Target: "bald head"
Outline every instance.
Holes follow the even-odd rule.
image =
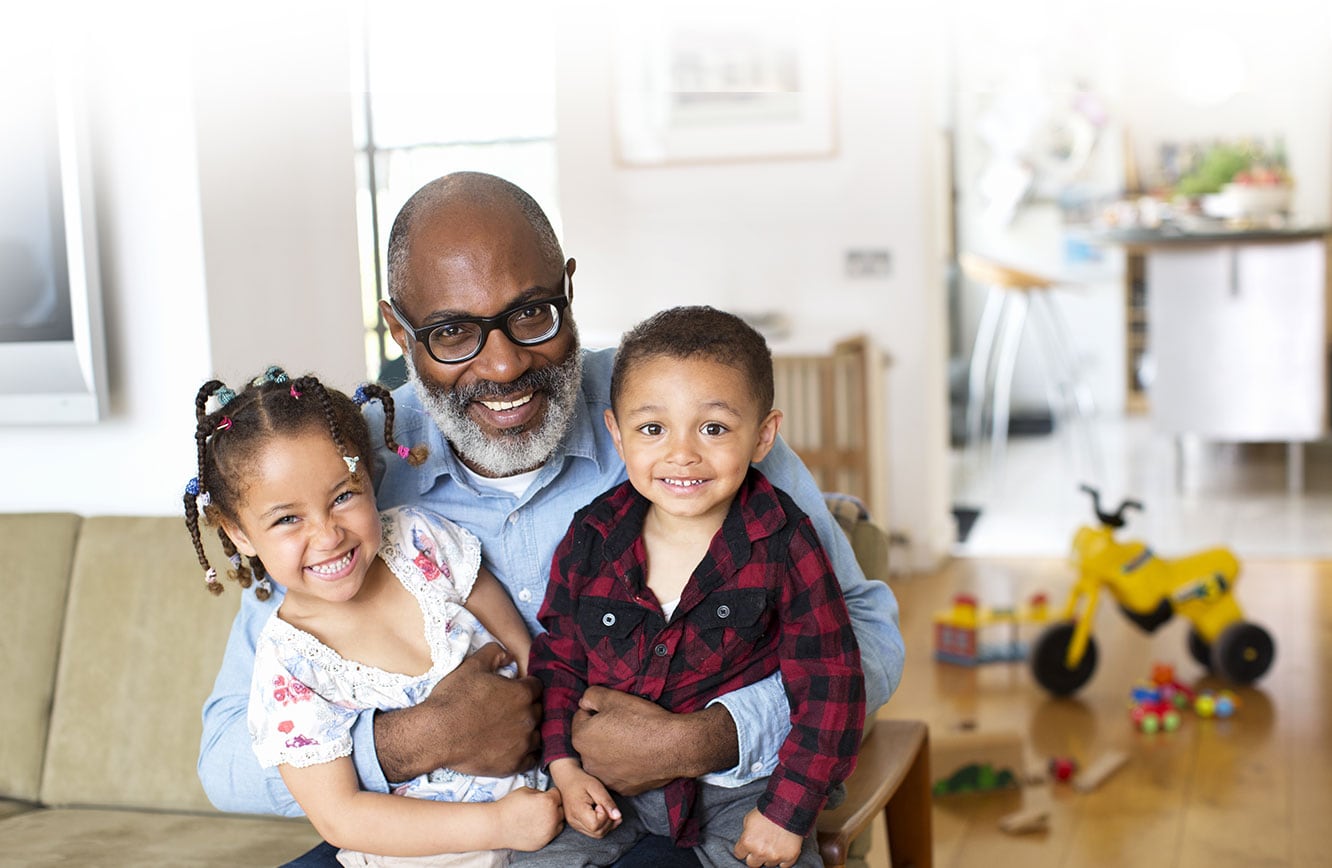
[[[474,220],[479,216],[492,218],[507,214],[517,215],[530,228],[541,257],[552,271],[558,271],[564,264],[563,252],[547,217],[538,203],[525,191],[511,182],[490,174],[475,172],[458,172],[438,178],[422,186],[404,205],[396,217],[390,233],[387,253],[389,297],[400,301],[405,289],[412,241],[423,226],[438,222]]]

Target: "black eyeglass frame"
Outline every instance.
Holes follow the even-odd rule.
[[[461,317],[428,324],[419,328],[412,325],[394,301],[390,299],[390,309],[400,325],[410,333],[415,341],[422,343],[433,360],[441,364],[459,364],[472,360],[483,350],[490,333],[498,329],[514,344],[527,347],[543,344],[558,336],[563,327],[564,313],[570,303],[568,296],[569,278],[566,270],[563,279],[563,294],[556,296],[522,301],[491,317]],[[461,358],[450,360],[441,359],[432,348],[430,338],[436,330],[462,324],[475,324],[481,327],[476,346],[471,353]],[[548,335],[534,340],[522,340],[511,333],[508,322],[510,317],[528,308],[548,304],[555,308],[555,327]]]

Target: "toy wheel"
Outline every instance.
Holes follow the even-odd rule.
[[[1052,625],[1041,634],[1034,645],[1031,661],[1033,675],[1038,683],[1051,694],[1062,696],[1074,693],[1090,679],[1097,662],[1097,650],[1094,637],[1089,637],[1082,659],[1074,669],[1067,668],[1065,664],[1066,655],[1074,634],[1074,623],[1069,621]]]
[[[1211,645],[1204,640],[1195,630],[1191,628],[1188,635],[1188,649],[1192,658],[1210,672],[1213,668],[1211,656]]]
[[[1213,671],[1238,684],[1249,684],[1262,676],[1270,666],[1274,657],[1274,646],[1272,638],[1265,629],[1253,623],[1241,621],[1231,625],[1224,630],[1213,645],[1211,655]]]

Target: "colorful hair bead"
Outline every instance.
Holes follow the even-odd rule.
[[[291,385],[289,390],[290,394],[293,399],[299,399],[302,393],[297,390],[294,385]]]
[[[218,402],[219,409],[224,407],[236,397],[236,393],[226,386],[222,386],[217,391],[214,396]]]
[[[233,424],[231,418],[224,415],[217,426],[216,430],[220,431],[225,430],[230,430]]]
[[[360,460],[360,456],[343,456],[343,459],[347,466],[350,473],[355,474]]]
[[[193,476],[187,483],[185,490],[186,494],[193,497],[197,497],[200,492],[198,478]]]
[[[410,456],[410,449],[406,446],[401,444],[397,446],[396,451],[397,455],[402,459],[407,460]]]
[[[353,401],[358,407],[366,403],[371,399],[367,392],[366,385],[362,384],[357,387],[353,395]]]
[[[209,567],[205,573],[205,582],[209,585],[213,585],[218,584],[219,580],[215,568]]]
[[[198,506],[202,509],[211,506],[211,496],[210,492],[204,491],[199,497]]]
[[[271,583],[266,575],[257,581],[255,587],[257,592],[262,592],[266,594],[270,593],[272,589]]]
[[[234,569],[240,569],[242,561],[242,556],[238,553],[234,553],[228,556],[228,558]]]

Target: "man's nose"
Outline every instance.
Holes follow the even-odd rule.
[[[495,328],[485,335],[484,342],[477,356],[472,360],[471,369],[482,379],[498,382],[510,382],[525,373],[530,366],[531,355],[527,348],[513,343],[501,329]]]

